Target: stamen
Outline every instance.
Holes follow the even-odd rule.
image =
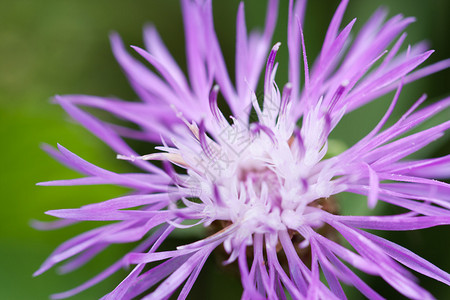
[[[168,161],[164,160],[162,161],[163,167],[165,171],[173,181],[176,185],[179,185],[181,182],[178,176],[178,175],[172,165]]]
[[[210,146],[207,140],[206,131],[204,123],[204,121],[202,120],[199,125],[199,141],[202,149],[205,153],[210,159],[214,159],[214,155],[213,151]]]
[[[213,187],[213,192],[214,198],[219,206],[224,207],[225,205],[225,204],[222,199],[218,188],[216,184],[214,184]]]
[[[184,160],[180,154],[174,153],[151,153],[153,154],[142,155],[144,156],[125,155],[117,154],[117,159],[130,161],[141,160],[159,160],[163,161],[168,160],[176,164],[181,165],[187,167],[189,166]]]
[[[332,112],[337,103],[342,97],[346,88],[349,84],[349,80],[344,80],[339,86],[336,90],[335,94],[334,94],[332,99],[327,110],[330,114]]]
[[[219,124],[225,124],[223,123],[227,121],[226,120],[219,108],[218,109],[217,99],[219,91],[219,86],[217,85],[215,85],[211,91],[209,97],[209,105],[211,112],[216,120]]]
[[[298,157],[302,159],[305,153],[305,148],[301,134],[300,130],[296,128],[293,133],[293,134],[292,138],[291,136],[292,142],[289,144],[292,145],[294,140],[298,141],[297,142],[296,144],[298,148]]]
[[[324,125],[323,134],[322,138],[326,140],[331,130],[331,119],[330,114],[328,111],[324,116]]]
[[[281,102],[280,105],[280,110],[279,114],[280,116],[284,116],[286,113],[287,107],[290,102],[291,98],[292,89],[292,85],[289,81],[284,87],[283,89]]]
[[[276,139],[275,135],[271,129],[266,126],[259,123],[254,123],[252,124],[251,125],[251,133],[254,134],[258,133],[258,132],[262,131],[269,137],[273,144],[276,144]]]
[[[282,43],[278,42],[273,47],[269,55],[266,66],[265,78],[264,87],[264,91],[265,95],[269,95],[270,82],[272,78],[272,74],[274,67],[275,60],[277,52]]]
[[[199,131],[197,125],[193,122],[192,124],[188,122],[186,118],[182,115],[184,114],[178,110],[175,106],[176,105],[171,104],[170,107],[175,111],[177,118],[179,118],[182,122],[186,124],[186,125],[191,131],[198,140],[199,138]]]

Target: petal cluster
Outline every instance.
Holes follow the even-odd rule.
[[[393,231],[412,230],[450,224],[450,185],[436,179],[450,177],[450,156],[421,160],[408,160],[408,156],[441,137],[450,126],[450,121],[413,133],[415,128],[450,106],[450,97],[420,109],[427,96],[422,97],[391,126],[385,126],[405,84],[450,66],[450,59],[416,70],[433,53],[420,43],[401,51],[406,35],[401,33],[414,19],[397,15],[387,20],[384,9],[377,10],[359,32],[351,34],[355,19],[345,26],[341,24],[348,1],[341,1],[332,19],[317,60],[309,67],[303,31],[306,0],[289,1],[287,44],[289,56],[289,81],[280,88],[275,81],[278,64],[276,58],[281,43],[271,44],[278,13],[278,0],[268,0],[265,26],[262,31],[247,32],[243,2],[238,8],[236,24],[235,83],[230,78],[214,29],[211,0],[182,0],[188,76],[183,73],[152,26],[144,30],[145,49],[132,47],[153,69],[131,56],[115,33],[111,37],[113,52],[141,102],[82,95],[56,96],[55,100],[75,119],[115,150],[119,159],[126,160],[142,169],[143,173],[115,173],[91,164],[62,146],[44,148],[48,153],[67,166],[84,174],[82,178],[44,182],[40,185],[77,185],[112,184],[132,189],[128,195],[74,209],[53,210],[46,213],[62,219],[50,224],[37,224],[43,228],[57,228],[82,221],[116,221],[77,236],[58,247],[35,274],[40,274],[64,260],[61,271],[69,272],[82,266],[111,244],[140,241],[137,247],[81,286],[53,296],[57,299],[74,295],[106,278],[121,268],[132,265],[132,272],[103,299],[130,299],[145,294],[144,299],[167,299],[182,285],[178,298],[185,299],[207,259],[214,249],[221,247],[229,254],[225,263],[238,262],[243,289],[242,299],[285,299],[285,290],[295,299],[346,299],[341,283],[354,286],[369,299],[383,299],[382,295],[363,282],[353,269],[381,277],[401,294],[412,299],[433,299],[432,295],[421,287],[409,269],[450,285],[450,275],[407,249],[364,230],[368,229]],[[345,115],[391,91],[395,91],[391,104],[376,126],[356,144],[335,156],[327,156],[329,135]],[[348,192],[367,196],[367,207],[373,208],[381,201],[403,208],[406,213],[386,216],[341,216],[335,207],[336,194]],[[198,241],[169,251],[158,251],[160,246],[175,228],[185,229],[193,226],[204,226],[214,229],[213,233]],[[137,125],[139,130],[104,122],[81,107],[101,109]],[[129,138],[159,145],[152,154],[138,154],[124,142]],[[348,249],[323,232],[324,227],[347,240],[353,249]],[[256,93],[261,76],[263,93]],[[161,262],[149,270],[146,265],[153,262]],[[308,259],[298,254],[309,250]],[[161,168],[151,161],[163,162]],[[322,272],[327,284],[319,278]]]

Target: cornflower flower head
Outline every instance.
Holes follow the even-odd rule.
[[[438,179],[450,176],[450,156],[420,160],[403,159],[442,136],[450,126],[450,120],[412,135],[411,130],[450,106],[450,97],[419,109],[426,96],[422,97],[391,126],[385,126],[399,98],[403,85],[450,66],[450,59],[413,71],[432,54],[421,44],[399,51],[406,35],[401,33],[414,19],[398,15],[386,20],[386,10],[377,10],[352,41],[350,35],[355,19],[340,30],[341,23],[348,1],[341,1],[332,19],[317,60],[309,68],[302,28],[306,1],[289,1],[287,44],[289,55],[289,81],[281,89],[275,82],[277,67],[276,56],[281,43],[271,44],[278,12],[278,0],[269,0],[263,32],[247,32],[242,2],[237,11],[235,83],[231,81],[214,31],[211,0],[181,0],[187,48],[187,79],[152,26],[147,27],[144,34],[146,49],[133,47],[156,71],[150,70],[129,54],[116,33],[111,36],[113,52],[142,102],[129,102],[116,99],[81,95],[56,96],[55,100],[73,117],[118,153],[118,158],[127,160],[146,172],[142,173],[114,173],[91,164],[59,145],[57,150],[46,145],[45,150],[64,164],[84,174],[83,178],[45,182],[40,185],[74,185],[115,184],[133,189],[128,195],[74,209],[51,210],[46,213],[62,219],[49,224],[37,223],[40,228],[57,228],[81,221],[117,221],[78,235],[59,246],[35,274],[41,274],[56,264],[69,259],[60,269],[69,272],[83,265],[111,244],[141,241],[136,248],[105,270],[77,288],[52,296],[56,299],[72,296],[97,283],[123,267],[134,266],[128,276],[103,299],[129,299],[144,295],[142,299],[167,299],[180,287],[178,299],[186,298],[207,259],[215,248],[223,247],[228,255],[225,264],[237,261],[243,288],[242,299],[286,299],[285,291],[294,299],[346,299],[341,283],[354,286],[369,299],[384,299],[354,273],[354,268],[381,277],[401,294],[412,299],[433,299],[432,295],[418,284],[407,268],[450,285],[450,275],[407,249],[363,229],[396,231],[421,229],[450,223],[450,186]],[[340,154],[331,157],[327,156],[329,134],[346,114],[391,91],[395,91],[391,104],[376,126],[361,140]],[[379,216],[346,216],[338,214],[335,194],[348,192],[367,196],[367,207],[373,208],[381,201],[403,208],[404,214]],[[211,234],[205,238],[169,251],[158,251],[159,247],[175,228],[187,228],[193,226],[209,226]],[[102,121],[84,110],[80,106],[102,109],[139,126],[140,131]],[[128,146],[122,138],[132,138],[159,145],[154,153],[139,155]],[[219,107],[219,94],[223,97],[232,114],[227,118]],[[257,97],[255,91],[263,71],[263,97]],[[335,241],[338,233],[354,248],[346,248]],[[151,262],[161,262],[152,268],[144,268]],[[163,169],[150,163],[161,160]],[[326,283],[319,278],[322,271]]]

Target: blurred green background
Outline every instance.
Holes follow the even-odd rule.
[[[108,34],[113,30],[120,33],[126,44],[142,45],[141,30],[144,23],[153,22],[178,62],[184,67],[185,63],[181,14],[178,1],[147,0],[115,1],[2,0],[0,8],[0,96],[1,168],[2,208],[0,214],[0,299],[47,299],[51,293],[67,290],[96,274],[130,248],[128,245],[112,247],[87,266],[72,274],[60,276],[53,270],[36,278],[31,275],[56,246],[68,238],[99,224],[85,224],[50,232],[36,231],[29,226],[30,219],[51,220],[44,212],[51,209],[77,207],[86,203],[102,201],[126,192],[120,188],[109,186],[85,187],[35,187],[36,182],[55,179],[74,178],[78,175],[50,159],[39,147],[43,141],[52,145],[60,143],[84,158],[100,166],[122,172],[131,169],[126,163],[114,160],[116,154],[80,126],[70,121],[61,108],[50,103],[49,98],[56,94],[80,93],[107,96],[112,95],[131,100],[137,99],[114,59],[109,48]],[[448,41],[450,2],[446,0],[405,0],[387,1],[360,0],[351,2],[344,21],[358,17],[356,28],[360,27],[380,4],[389,7],[391,16],[400,12],[408,16],[417,16],[417,21],[408,28],[407,43],[414,43],[426,38],[430,43],[430,47],[437,50],[426,64],[450,57],[450,49]],[[449,227],[385,235],[428,259],[445,270],[450,271],[450,257],[448,253]],[[216,266],[215,260],[210,258],[193,289],[191,299],[238,299],[240,295],[240,281]],[[309,2],[304,29],[310,63],[318,52],[329,21],[338,4],[338,0],[323,0]],[[389,101],[389,96],[357,111],[346,118],[336,130],[334,137],[351,144],[369,130],[380,118]],[[416,82],[405,88],[396,111],[396,117],[425,91],[432,102],[449,94],[450,74],[448,70]],[[232,68],[234,59],[235,17],[238,1],[214,1],[216,27],[228,64]],[[71,299],[95,299],[110,291],[128,273],[124,271]],[[246,1],[247,27],[252,28],[264,25],[265,1]],[[286,45],[287,1],[282,0],[278,25],[273,42],[281,41]],[[421,281],[439,299],[450,299],[449,288],[432,280],[420,277]],[[448,154],[448,135],[419,154],[432,156]],[[358,199],[345,197],[342,203],[344,212],[366,211],[366,204]],[[366,276],[366,280],[389,299],[397,295],[382,281]],[[281,86],[286,80],[286,46],[279,56],[280,66],[277,78]],[[429,125],[449,118],[447,111]],[[139,152],[146,153],[146,147],[151,150],[152,145],[140,146]],[[360,299],[359,295],[351,292],[349,299]]]

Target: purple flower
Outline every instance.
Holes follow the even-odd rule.
[[[450,66],[450,59],[413,71],[432,54],[419,44],[400,51],[406,35],[401,33],[414,19],[397,15],[386,21],[386,12],[380,8],[351,40],[350,35],[355,19],[341,29],[341,22],[348,1],[341,1],[331,22],[318,58],[309,69],[302,29],[306,1],[290,1],[288,22],[289,82],[279,89],[275,81],[277,68],[276,57],[280,42],[270,48],[277,17],[278,0],[269,0],[265,26],[262,32],[246,32],[243,2],[237,12],[235,83],[231,81],[213,27],[211,0],[181,0],[186,41],[188,80],[171,56],[153,26],[145,29],[146,50],[133,47],[157,72],[150,70],[128,53],[117,35],[111,37],[113,51],[141,102],[129,102],[111,98],[79,95],[58,96],[54,99],[75,119],[119,153],[118,158],[127,160],[142,169],[143,173],[114,173],[91,164],[59,145],[57,150],[50,147],[44,148],[56,159],[86,176],[81,178],[46,182],[39,185],[75,185],[114,184],[132,189],[128,195],[74,209],[53,210],[46,213],[62,219],[40,227],[56,228],[82,221],[116,221],[77,236],[58,247],[35,274],[40,274],[62,261],[69,260],[60,269],[66,273],[83,265],[111,244],[141,241],[137,247],[108,268],[79,287],[53,296],[57,299],[71,296],[97,283],[121,268],[133,265],[132,271],[105,299],[131,299],[154,287],[143,299],[166,299],[182,286],[178,299],[185,299],[207,259],[215,249],[222,247],[229,254],[226,263],[238,262],[243,289],[242,299],[285,299],[285,290],[295,299],[346,299],[341,284],[353,285],[369,299],[382,299],[381,295],[366,284],[354,273],[354,269],[381,277],[401,294],[412,299],[433,299],[432,295],[420,286],[407,268],[450,285],[450,275],[412,252],[363,229],[396,231],[421,229],[450,223],[450,185],[436,179],[450,176],[450,156],[421,160],[404,159],[442,136],[450,126],[450,120],[414,134],[410,131],[450,106],[450,97],[419,109],[426,96],[421,97],[393,126],[385,126],[405,84]],[[373,130],[353,146],[334,156],[327,154],[329,134],[346,114],[391,91],[396,91],[390,106]],[[403,214],[380,216],[344,216],[338,214],[336,194],[348,192],[367,196],[367,207],[374,208],[380,200],[404,209]],[[211,233],[205,238],[169,251],[157,250],[175,228],[185,229],[193,226],[209,227]],[[101,109],[139,126],[139,130],[104,122],[83,110],[81,106]],[[159,145],[154,153],[139,155],[126,144],[123,138],[131,138]],[[258,97],[255,92],[264,67],[264,94]],[[353,249],[338,244],[337,235],[346,239]],[[233,114],[229,118],[222,113],[226,104]],[[162,161],[163,169],[151,164],[152,160]],[[144,268],[150,262],[161,262],[152,268]],[[227,103],[218,105],[220,93]],[[320,281],[321,271],[327,283]]]

